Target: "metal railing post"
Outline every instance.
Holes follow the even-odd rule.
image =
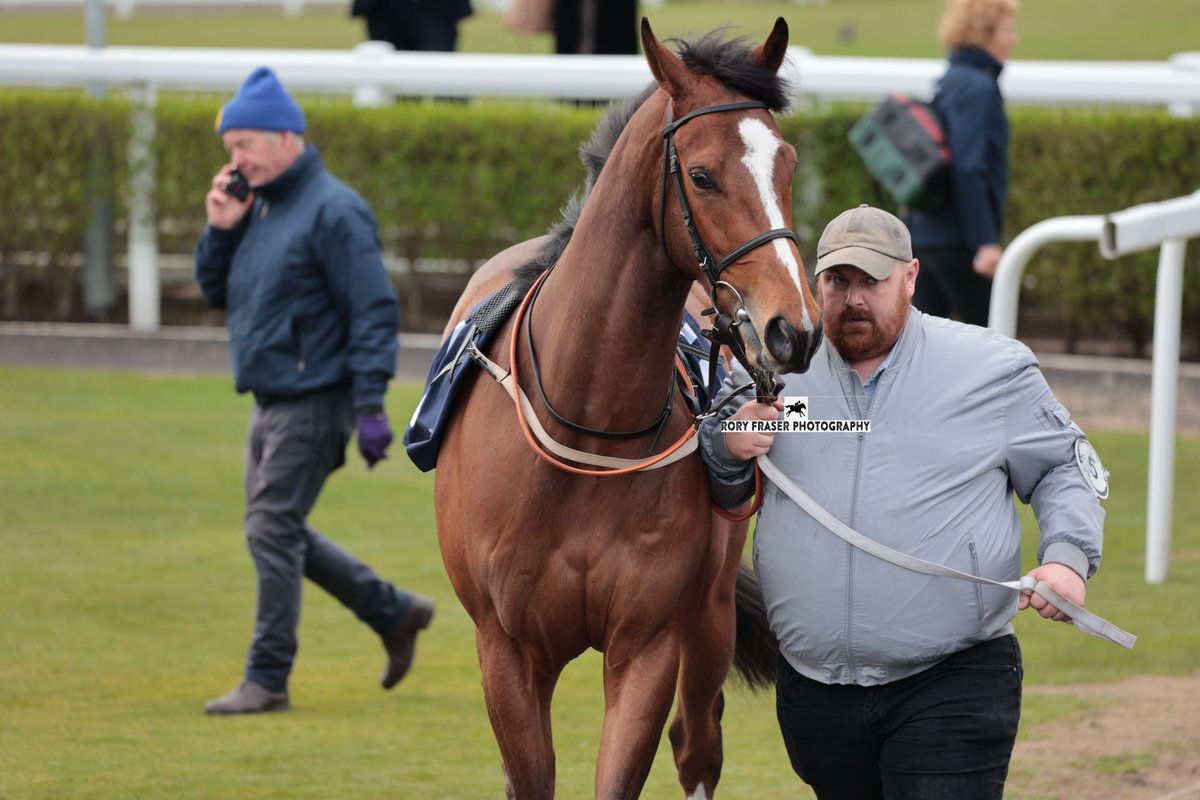
[[[1177,410],[1183,271],[1186,239],[1168,239],[1162,243],[1156,282],[1152,362],[1151,421],[1147,500],[1147,527],[1145,581],[1157,585],[1165,581],[1169,564],[1173,502],[1175,447],[1175,425]]]
[[[1193,51],[1174,54],[1167,60],[1173,68],[1184,73],[1200,73],[1200,52]],[[1183,101],[1175,101],[1169,104],[1168,109],[1172,116],[1186,118],[1194,116],[1200,108],[1196,104]]]
[[[157,218],[155,201],[156,169],[153,146],[156,129],[155,111],[157,91],[155,86],[148,84],[131,90],[132,133],[128,153],[131,176],[130,185],[128,250],[128,283],[130,328],[139,331],[152,331],[159,329],[161,300],[158,270]]]
[[[109,317],[115,304],[114,273],[114,188],[110,182],[112,156],[101,137],[87,143],[90,151],[85,182],[89,216],[84,243],[84,263],[82,273],[84,309],[89,318],[103,320]],[[88,50],[92,53],[102,53],[106,45],[107,16],[103,0],[87,0],[85,7],[85,33]],[[108,89],[104,81],[88,81],[87,89],[89,98],[100,100],[105,97]]]

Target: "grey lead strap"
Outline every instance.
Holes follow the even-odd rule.
[[[763,455],[758,457],[758,464],[764,475],[811,517],[840,538],[857,548],[891,564],[919,573],[1002,587],[1028,595],[1037,593],[1069,617],[1071,623],[1081,631],[1132,649],[1136,640],[1135,636],[1117,627],[1064,597],[1045,582],[1026,576],[1016,581],[1001,582],[963,572],[909,555],[888,547],[852,529],[814,500]]]

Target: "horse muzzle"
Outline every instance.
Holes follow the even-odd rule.
[[[783,373],[801,373],[807,370],[822,338],[823,327],[819,321],[811,334],[799,330],[783,316],[775,316],[767,323],[764,333],[764,344],[767,354],[773,361],[776,369]]]

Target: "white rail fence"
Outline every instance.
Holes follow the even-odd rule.
[[[99,82],[114,87],[151,87],[156,90],[233,91],[253,68],[267,63],[293,91],[349,95],[361,92],[384,99],[390,96],[586,98],[604,100],[637,94],[652,77],[641,56],[573,56],[398,52],[380,43],[364,42],[351,51],[112,47],[0,44],[0,86],[82,87]],[[1010,104],[1167,106],[1184,110],[1200,108],[1200,52],[1178,54],[1166,61],[1012,61],[1001,76],[1001,87]],[[925,96],[946,65],[943,59],[859,58],[819,56],[800,46],[789,49],[791,74],[800,102],[871,101],[892,90]]]
[[[1102,255],[1108,259],[1155,248],[1160,250],[1156,289],[1152,356],[1151,401],[1145,582],[1158,585],[1166,580],[1169,563],[1171,535],[1184,256],[1188,239],[1200,238],[1200,190],[1194,194],[1157,203],[1144,204],[1106,215],[1058,217],[1040,222],[1020,233],[1005,250],[995,274],[990,306],[989,326],[1008,336],[1015,337],[1021,275],[1032,255],[1046,244],[1062,241],[1098,241]]]
[[[0,87],[85,88],[99,84],[128,91],[134,103],[134,138],[130,145],[131,181],[131,215],[127,258],[131,328],[152,331],[160,325],[157,232],[153,198],[155,166],[149,155],[155,131],[154,108],[159,91],[234,91],[255,66],[271,65],[293,92],[350,95],[358,105],[380,105],[396,96],[574,98],[605,100],[635,95],[652,79],[645,61],[639,56],[564,56],[397,52],[379,42],[365,42],[350,51],[321,51],[29,45],[0,45]],[[1009,64],[1002,77],[1002,89],[1011,104],[1164,106],[1185,114],[1200,108],[1200,53],[1184,53],[1162,62],[1080,62],[1016,61]],[[818,104],[839,101],[872,101],[893,90],[926,96],[946,65],[941,59],[850,58],[816,56],[804,48],[791,48],[789,66],[798,104]]]

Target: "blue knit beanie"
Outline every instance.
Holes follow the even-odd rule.
[[[282,85],[273,71],[265,66],[257,69],[248,77],[235,95],[218,113],[215,126],[217,134],[222,134],[231,129],[247,129],[303,133],[307,127],[303,111]]]

